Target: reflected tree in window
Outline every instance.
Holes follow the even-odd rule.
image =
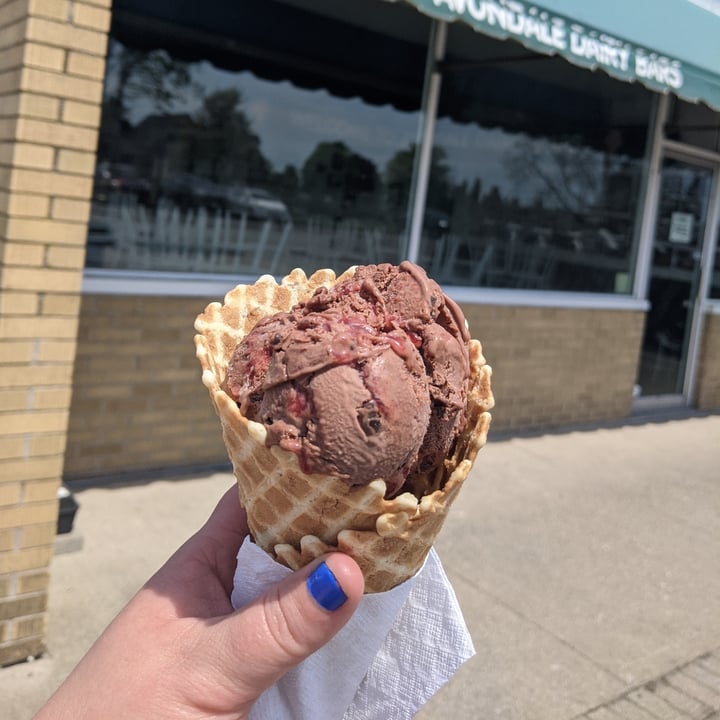
[[[525,192],[533,195],[535,199],[542,198],[544,207],[559,208],[573,214],[582,214],[587,212],[589,208],[597,199],[602,184],[601,169],[597,152],[586,146],[577,145],[570,142],[557,143],[546,139],[536,139],[525,136],[518,139],[516,144],[507,154],[508,173],[517,184],[520,193]]]
[[[188,64],[170,56],[166,51],[159,49],[149,52],[124,47],[117,57],[117,85],[115,96],[124,113],[132,102],[142,98],[152,103],[156,110],[161,112],[170,110],[180,97],[197,91],[197,87],[193,84]]]
[[[217,182],[231,184],[267,184],[270,174],[270,164],[260,150],[260,138],[253,132],[250,121],[242,110],[242,95],[236,88],[228,88],[213,93],[205,98],[197,119],[198,129],[191,141],[189,149],[190,153],[189,164],[197,173]]]
[[[373,162],[351,150],[344,142],[321,142],[309,156],[302,167],[302,189],[308,200],[309,210],[325,214],[330,213],[337,220],[353,217],[371,216],[377,209],[377,195],[380,189],[379,174]]]
[[[178,103],[198,95],[198,88],[192,80],[189,64],[172,57],[161,48],[150,52],[125,47],[116,42],[112,42],[109,55],[103,112],[103,121],[99,152],[101,157],[112,161],[123,146],[118,142],[124,130],[133,124],[132,111],[139,105],[144,106],[147,112],[165,113]]]
[[[395,222],[399,227],[404,224],[412,181],[416,150],[416,144],[410,146],[397,152],[387,163],[385,169],[386,200],[388,208]],[[451,173],[445,150],[440,145],[432,149],[430,173],[426,200],[427,214],[431,225],[443,224],[442,218],[447,218],[452,204],[453,190],[450,177]]]

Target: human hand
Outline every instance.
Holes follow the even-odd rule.
[[[223,496],[206,524],[178,550],[122,610],[48,702],[36,715],[34,720],[139,719],[166,720],[245,719],[257,698],[284,674],[330,640],[352,615],[364,591],[363,577],[356,563],[346,555],[333,553],[292,575],[250,604],[234,612],[230,602],[237,552],[249,529],[234,487]]]

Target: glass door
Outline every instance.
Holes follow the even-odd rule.
[[[713,168],[683,160],[666,157],[662,165],[648,299],[651,305],[647,317],[638,380],[641,396],[678,395],[683,394],[692,327],[692,315],[700,285],[702,252],[713,183]]]

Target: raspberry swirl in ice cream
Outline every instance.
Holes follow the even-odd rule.
[[[352,485],[364,485],[377,478],[385,479],[388,498],[405,489],[422,495],[422,479],[442,464],[462,428],[469,379],[468,336],[462,312],[418,266],[406,261],[397,266],[388,264],[360,266],[352,278],[329,288],[320,288],[305,302],[261,321],[237,346],[229,364],[226,387],[246,418],[262,423],[267,428],[267,443],[297,453],[303,472],[336,475]]]

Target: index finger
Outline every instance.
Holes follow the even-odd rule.
[[[240,504],[236,485],[225,492],[202,527],[180,547],[167,563],[165,567],[190,566],[190,559],[198,559],[216,575],[227,590],[231,589],[235,570],[237,553],[249,531],[246,514]]]

